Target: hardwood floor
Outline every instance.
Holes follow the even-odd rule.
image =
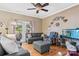
[[[59,51],[63,53],[64,54],[68,53],[67,52],[66,48],[60,47],[53,45],[50,47],[50,51],[45,53],[41,54],[34,49],[32,45],[32,44],[23,43],[22,46],[23,48],[28,50],[31,54],[31,56],[56,56]]]

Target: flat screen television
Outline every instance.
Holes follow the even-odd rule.
[[[67,29],[63,31],[63,36],[76,39],[79,39],[79,29]]]

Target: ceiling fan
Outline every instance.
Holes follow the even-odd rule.
[[[49,3],[43,3],[45,4],[38,3],[34,4],[33,2],[32,5],[36,8],[29,8],[26,10],[36,10],[36,13],[39,13],[40,10],[47,12],[49,11],[46,9],[44,9],[44,7],[49,5]]]

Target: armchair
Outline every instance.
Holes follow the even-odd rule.
[[[56,40],[58,37],[58,33],[56,32],[50,32],[49,38],[51,39],[52,42],[53,40],[52,44],[56,44]]]

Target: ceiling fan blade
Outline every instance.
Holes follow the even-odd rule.
[[[36,6],[42,6],[41,3],[37,3]]]
[[[44,3],[42,7],[48,6],[49,4],[50,3],[45,3],[45,5]]]
[[[36,4],[32,3],[33,6],[36,7]]]
[[[40,9],[46,12],[48,12],[48,10],[44,9]]]
[[[39,10],[37,10],[36,13],[39,13]]]
[[[37,8],[29,8],[26,10],[35,10]]]

